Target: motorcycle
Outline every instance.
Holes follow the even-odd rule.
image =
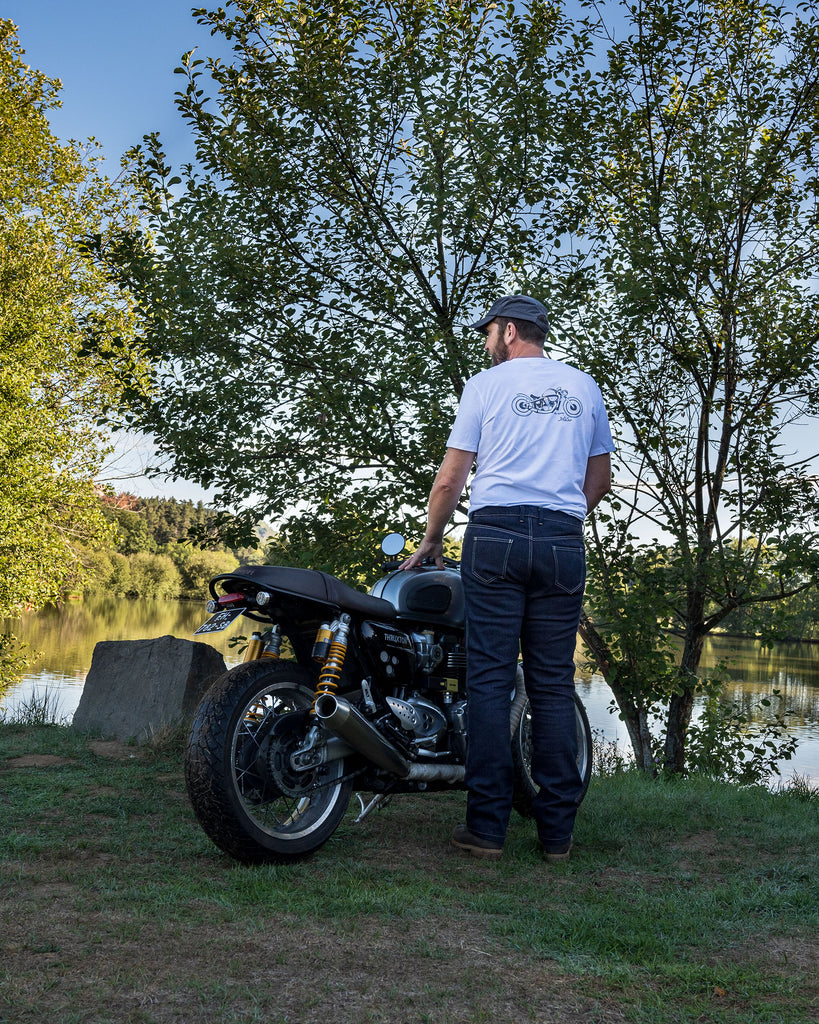
[[[468,704],[465,685],[464,602],[458,563],[446,559],[444,569],[428,564],[402,571],[396,557],[404,547],[404,537],[392,533],[383,541],[385,575],[366,594],[321,571],[268,565],[249,565],[217,576],[210,583],[209,618],[195,633],[222,631],[241,615],[261,625],[250,637],[244,662],[218,678],[197,707],[186,748],[185,779],[192,806],[203,829],[217,846],[242,863],[286,862],[310,855],[325,843],[342,821],[355,790],[360,804],[356,824],[396,794],[464,789],[464,768],[468,739]],[[531,777],[531,715],[520,665],[508,716],[514,767],[514,809],[527,818],[537,789]],[[583,704],[575,694],[578,765],[586,794],[592,767],[591,731]]]

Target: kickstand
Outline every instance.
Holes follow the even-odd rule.
[[[354,821],[355,825],[359,823],[373,811],[387,805],[392,797],[386,794],[376,794],[373,798],[366,806],[360,793],[355,793],[360,804],[361,812]]]

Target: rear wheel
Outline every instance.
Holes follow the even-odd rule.
[[[532,745],[531,710],[529,701],[526,700],[519,722],[512,735],[512,747],[515,782],[513,798],[513,807],[524,817],[532,817],[532,801],[539,791],[531,775]],[[578,750],[577,763],[583,784],[581,799],[585,796],[590,782],[592,767],[592,735],[585,708],[576,692],[574,698]]]
[[[513,410],[517,415],[524,416],[528,416],[533,410],[532,400],[530,396],[519,394],[512,400],[512,406]]]
[[[217,846],[244,863],[276,862],[300,858],[319,848],[333,834],[347,809],[353,782],[343,779],[344,759],[334,760],[306,771],[293,771],[290,755],[304,739],[311,725],[308,712],[313,700],[313,681],[309,672],[293,662],[260,659],[240,666],[223,675],[206,694],[195,714],[186,752],[185,773],[188,792],[199,823]]]

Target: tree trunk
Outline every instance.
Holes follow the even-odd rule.
[[[664,746],[663,769],[671,774],[681,774],[685,771],[688,730],[690,723],[698,678],[698,671],[704,645],[704,635],[697,629],[701,623],[705,597],[696,592],[689,608],[689,622],[697,623],[687,631],[680,667],[680,677],[683,681],[681,691],[672,695],[669,702],[666,724],[666,734]]]
[[[612,664],[610,652],[605,642],[584,612],[579,623],[579,633],[598,669],[611,689],[621,713],[622,720],[626,726],[637,766],[645,771],[656,771],[656,766],[652,746],[652,739],[648,725],[648,718],[645,710],[637,706],[625,688],[619,684]]]
[[[663,767],[665,771],[675,774],[681,774],[685,771],[686,755],[686,741],[694,700],[694,688],[686,687],[682,694],[673,694],[670,700],[667,717]]]

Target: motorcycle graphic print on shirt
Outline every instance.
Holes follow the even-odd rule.
[[[534,413],[545,415],[556,415],[560,419],[566,421],[576,418],[582,414],[583,410],[582,402],[577,398],[569,396],[568,392],[563,388],[549,388],[540,396],[531,394],[527,395],[520,393],[512,400],[512,409],[518,416],[527,416]]]

